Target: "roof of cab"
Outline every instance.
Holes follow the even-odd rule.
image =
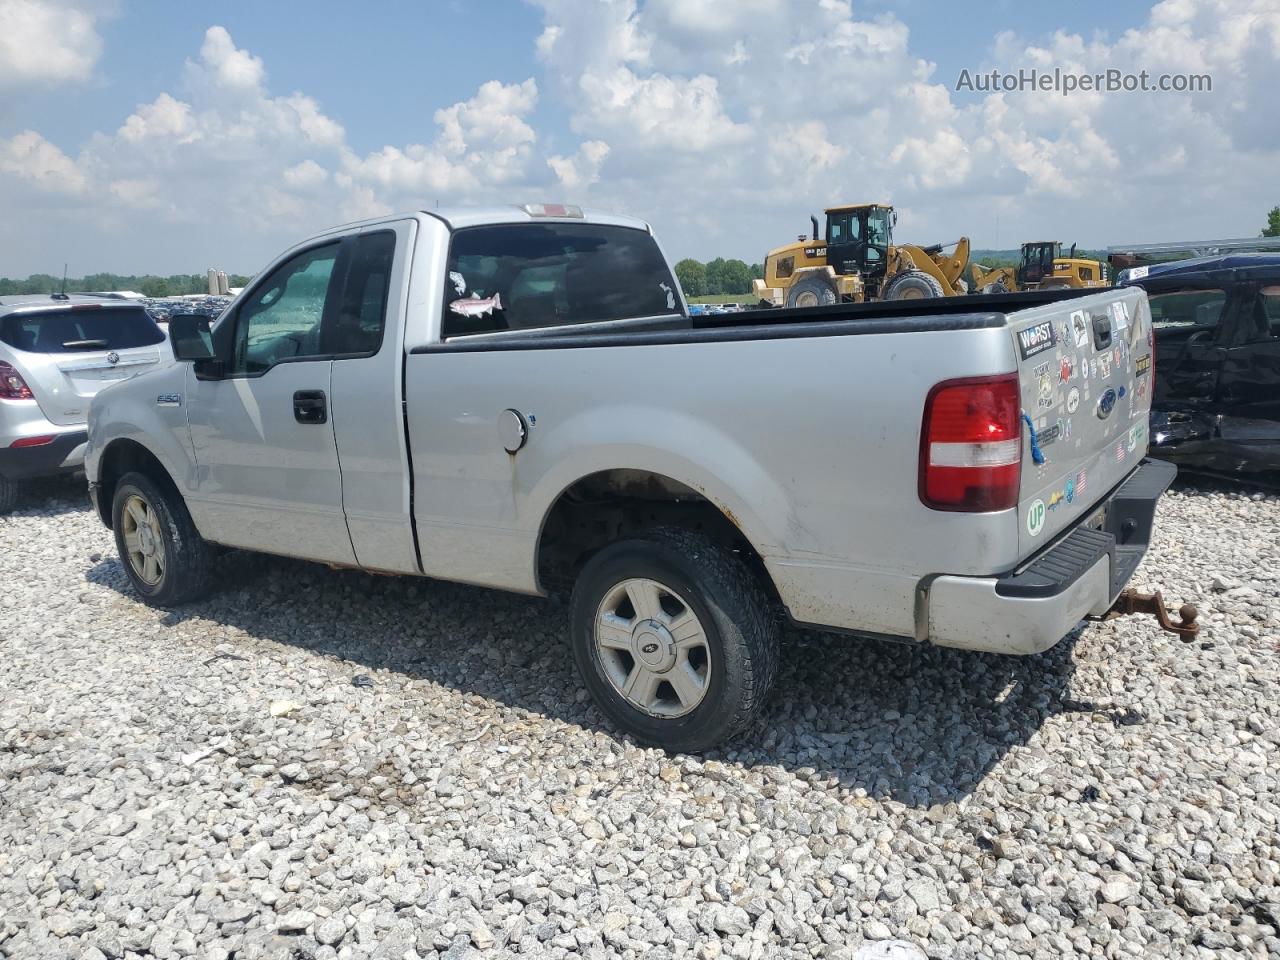
[[[336,233],[345,233],[357,228],[364,228],[411,218],[429,217],[442,221],[451,229],[497,224],[542,222],[587,223],[620,226],[652,232],[649,224],[641,219],[584,209],[582,217],[568,217],[560,218],[530,215],[520,204],[448,207],[430,210],[410,211],[336,225],[314,235],[305,242]]]
[[[1271,253],[1234,253],[1149,265],[1146,274],[1140,277],[1129,276],[1120,281],[1120,285],[1142,285],[1147,282],[1168,279],[1188,279],[1194,276],[1216,274],[1221,271],[1247,270],[1251,273],[1275,274],[1280,275],[1280,255]]]
[[[531,215],[519,204],[468,207],[451,207],[421,211],[442,220],[452,229],[493,224],[552,221],[565,222],[582,222],[627,227],[649,231],[649,224],[637,218],[609,214],[604,212],[584,209],[582,217],[552,217]]]

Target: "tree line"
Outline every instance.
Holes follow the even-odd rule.
[[[752,280],[763,277],[763,267],[759,264],[749,265],[738,259],[718,258],[704,264],[696,259],[687,258],[678,262],[674,269],[685,295],[690,298],[721,295],[744,295],[752,292]]]
[[[110,273],[96,273],[77,278],[66,278],[65,290],[69,293],[124,291],[135,291],[152,298],[193,294],[206,294],[208,290],[207,274],[161,276],[151,275],[121,275]],[[0,296],[7,295],[44,294],[63,291],[63,278],[46,274],[33,274],[24,279],[0,278]],[[241,287],[247,284],[250,278],[242,275],[228,275],[228,286]]]

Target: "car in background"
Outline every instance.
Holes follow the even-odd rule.
[[[22,295],[0,297],[0,514],[15,507],[24,484],[82,469],[89,402],[102,387],[150,369],[174,362],[166,336],[141,305],[135,302],[73,295]]]
[[[1259,253],[1217,256],[1128,269],[1116,279],[1119,286],[1142,286],[1147,292],[1152,313],[1157,373],[1151,419],[1152,454],[1196,472],[1269,484],[1280,483],[1280,255]]]

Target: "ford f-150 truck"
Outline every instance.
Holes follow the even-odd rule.
[[[584,683],[608,717],[637,738],[673,749],[702,750],[737,732],[758,712],[775,675],[781,620],[847,633],[1022,655],[1046,650],[1088,617],[1108,612],[1146,551],[1156,504],[1174,470],[1145,458],[1152,377],[1151,320],[1141,289],[978,296],[690,317],[679,286],[647,223],[559,205],[421,212],[342,226],[291,248],[263,270],[210,328],[206,318],[172,317],[169,334],[179,363],[104,389],[92,403],[86,465],[97,510],[114,533],[125,572],[144,601],[170,607],[209,590],[215,550],[237,547],[380,572],[440,578],[537,595],[571,583],[570,646]]]

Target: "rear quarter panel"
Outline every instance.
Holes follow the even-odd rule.
[[[932,384],[955,377],[1008,373],[1014,369],[1012,345],[1005,328],[794,339],[412,354],[408,357],[407,390],[417,521],[426,574],[536,592],[536,543],[543,520],[560,493],[580,478],[610,468],[656,471],[700,491],[736,523],[763,557],[793,618],[802,621],[879,633],[914,634],[914,587],[927,573],[988,574],[1011,567],[1018,551],[1014,511],[975,515],[930,511],[917,495],[920,429],[925,397]],[[525,448],[512,457],[502,448],[496,423],[505,408],[517,409],[533,423]]]

